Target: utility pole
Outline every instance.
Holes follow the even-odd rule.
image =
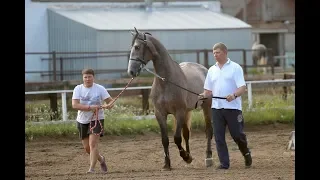
[[[246,22],[247,22],[247,0],[243,0],[243,21]]]

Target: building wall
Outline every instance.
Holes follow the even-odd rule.
[[[291,21],[295,19],[295,4],[294,0],[251,0],[248,4],[246,8],[247,21],[248,23],[252,23],[270,21],[282,21],[289,20]],[[237,15],[234,16],[238,18],[243,20],[243,9],[241,9]]]
[[[49,47],[49,51],[66,52],[97,52],[97,34],[96,30],[91,28],[87,26],[66,18],[48,9],[48,17]],[[76,75],[72,75],[64,76],[63,80],[67,80],[79,78],[82,68],[90,68],[97,69],[97,54],[82,54],[74,53],[72,54],[57,54],[57,59],[63,58],[63,70],[65,71],[80,70]],[[57,61],[57,67],[60,71],[60,61]],[[50,68],[52,71],[52,61],[50,61]]]
[[[181,50],[208,49],[211,51],[213,45],[218,42],[223,42],[227,45],[229,49],[251,49],[252,44],[251,33],[251,29],[232,29],[228,30],[222,29],[220,30],[195,30],[173,31],[148,31],[155,37],[160,40],[168,50]],[[130,31],[100,31],[98,34],[98,51],[130,51],[130,49],[132,38]],[[99,68],[110,68],[120,69],[127,68],[128,57],[116,57],[112,58],[99,60],[98,63]],[[175,61],[180,62],[184,61],[195,62],[197,57],[196,53],[187,54],[171,54],[171,56]],[[242,64],[243,62],[241,51],[234,52],[230,51],[228,55],[232,60]],[[215,63],[212,53],[209,53],[209,66]],[[251,53],[247,51],[247,64],[252,64]],[[204,64],[203,57],[203,53],[200,56],[200,63]],[[152,63],[147,65],[152,68]]]
[[[48,21],[48,17],[47,8],[53,5],[57,5],[62,4],[66,5],[71,4],[76,4],[73,2],[68,3],[62,2],[64,3],[58,2],[47,2],[49,1],[41,2],[33,1],[29,0],[25,0],[25,52],[49,52],[49,42]],[[50,67],[47,61],[41,59],[48,58],[50,55],[42,54],[40,55],[25,55],[25,71],[48,71]],[[48,81],[48,78],[43,76],[39,73],[25,73],[25,82],[31,82]],[[106,4],[104,3],[86,3],[84,2],[80,4],[86,5],[95,4],[93,5]]]
[[[286,33],[285,36],[285,51],[288,52],[295,52],[295,33]]]
[[[31,0],[25,0],[25,52],[48,52],[48,36],[47,21],[46,4],[40,3],[31,2]],[[25,71],[31,71],[48,70],[48,66],[42,60],[41,62],[41,57],[48,58],[48,55],[42,55],[25,55]],[[26,74],[25,81],[41,81],[42,79],[39,73],[35,74]]]

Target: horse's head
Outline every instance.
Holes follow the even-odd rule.
[[[152,35],[149,33],[143,33],[139,32],[135,27],[135,32],[130,31],[133,36],[131,49],[130,54],[130,58],[129,60],[127,74],[133,77],[134,77],[138,76],[143,67],[151,60],[152,60],[157,52],[149,37]]]

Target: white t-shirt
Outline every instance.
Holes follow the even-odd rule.
[[[72,99],[78,99],[80,100],[80,104],[89,105],[102,105],[104,100],[110,97],[110,95],[106,89],[102,86],[98,84],[94,83],[92,84],[94,85],[89,88],[86,87],[82,84],[78,85],[74,88],[73,93]],[[77,114],[77,118],[76,120],[80,123],[84,124],[88,124],[91,119],[92,121],[96,120],[96,116],[95,115],[92,119],[93,114],[93,112],[91,111],[84,111],[78,110]],[[98,119],[104,119],[104,111],[103,109],[99,109]]]
[[[246,85],[244,78],[243,71],[242,67],[238,64],[232,61],[228,58],[227,62],[225,63],[221,69],[219,68],[218,63],[217,63],[209,68],[206,79],[204,85],[204,89],[206,89],[212,91],[212,95],[215,96],[225,97],[230,94],[234,94],[237,89],[242,86]],[[228,109],[235,109],[242,110],[241,97],[237,97],[236,99],[230,102],[229,102],[224,99],[219,99],[213,98],[211,107],[214,108],[219,109],[223,108]]]

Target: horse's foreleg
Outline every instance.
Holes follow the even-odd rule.
[[[213,134],[213,129],[211,119],[212,119],[211,110],[211,103],[209,102],[205,102],[202,107],[203,109],[203,110],[205,121],[206,126],[205,126],[207,142],[206,158],[205,161],[206,166],[209,167],[213,165],[212,150],[211,145]]]
[[[157,111],[156,110],[155,115],[157,120],[160,127],[161,135],[162,139],[162,143],[164,150],[165,160],[165,164],[163,168],[165,170],[171,170],[171,165],[169,153],[169,141],[167,129],[167,114],[165,115],[162,114]]]
[[[181,132],[183,125],[184,127],[185,121],[185,113],[177,113],[175,116],[177,122],[176,124],[176,128],[174,136],[174,141],[178,148],[180,153],[180,155],[183,159],[185,161],[188,163],[190,163],[192,162],[192,158],[189,152],[185,151],[182,146],[182,141]],[[184,139],[185,138],[186,147],[189,149],[188,138],[187,139],[185,135]],[[187,127],[186,127],[187,129],[189,128]],[[188,135],[189,137],[189,132]]]

